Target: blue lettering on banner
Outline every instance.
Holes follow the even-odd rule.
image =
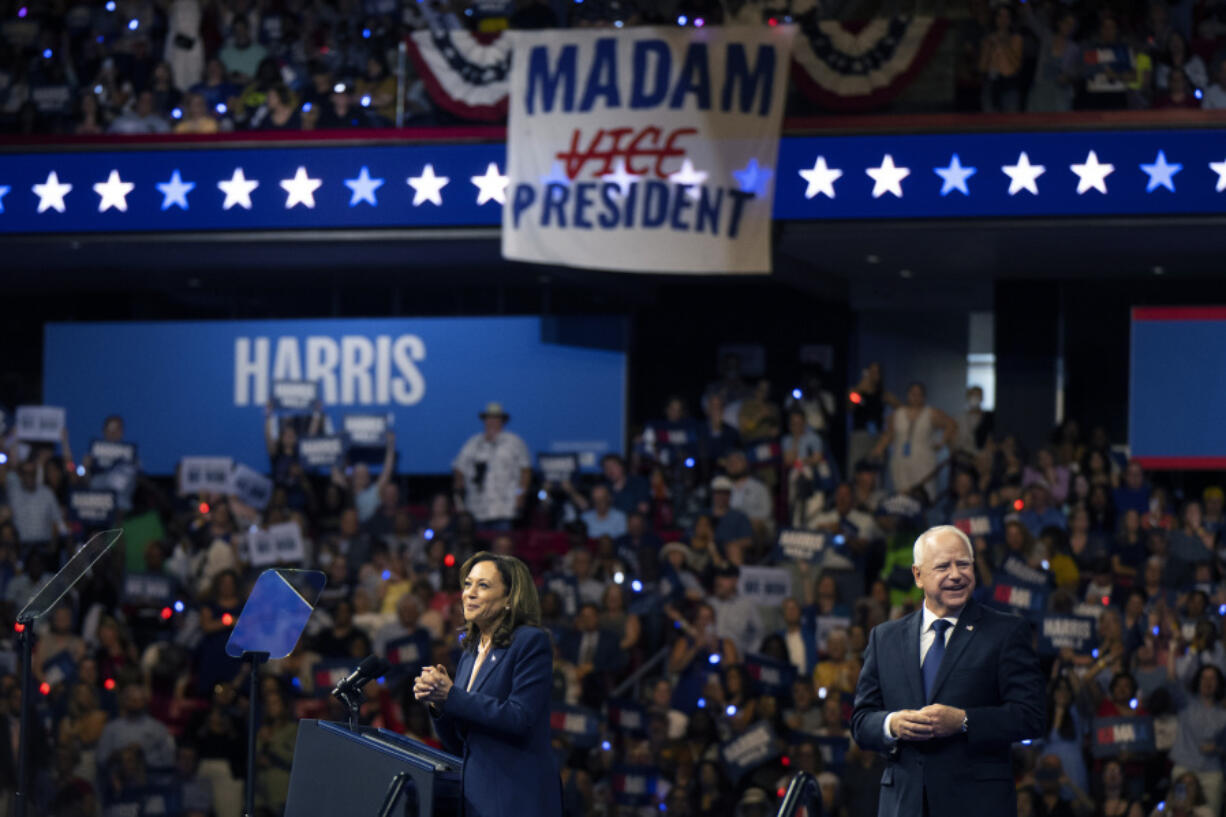
[[[344,412],[393,415],[402,474],[450,473],[452,460],[467,438],[481,429],[476,414],[491,400],[501,400],[514,417],[509,427],[534,450],[595,454],[624,450],[625,354],[621,348],[603,348],[550,342],[545,333],[552,325],[537,317],[491,318],[48,324],[45,330],[44,381],[47,396],[73,413],[75,429],[99,428],[108,414],[122,414],[129,429],[139,429],[143,470],[155,475],[171,474],[184,455],[212,454],[265,467],[264,410],[275,380],[305,380],[317,383],[323,411],[339,429]],[[226,489],[214,479],[219,470],[192,457],[180,477],[186,494]],[[621,318],[583,318],[584,337],[621,333]],[[89,437],[71,441],[83,450]]]
[[[696,110],[711,111],[713,103],[710,54],[705,43],[690,42],[674,83],[670,45],[662,40],[640,40],[634,44],[631,59],[631,73],[626,77],[619,72],[617,42],[612,36],[594,41],[591,65],[583,82],[578,112],[590,112],[599,97],[606,109],[622,108],[622,93],[617,81],[621,78],[630,86],[630,109],[639,110],[657,107],[668,97],[670,108],[679,109],[686,105],[686,97],[692,96]],[[773,96],[777,48],[768,44],[760,44],[752,63],[743,43],[732,42],[725,45],[724,75],[719,78],[719,109],[764,117],[769,113]],[[530,114],[559,112],[570,113],[576,111],[579,53],[577,44],[567,43],[556,49],[542,43],[529,48],[527,79],[524,95],[524,109]],[[654,55],[654,63],[647,58]]]

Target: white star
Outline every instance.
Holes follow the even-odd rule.
[[[1002,166],[1002,170],[1010,179],[1008,194],[1012,196],[1022,190],[1026,190],[1034,195],[1038,195],[1038,190],[1036,182],[1037,178],[1045,173],[1045,167],[1041,165],[1031,165],[1027,153],[1023,151],[1019,156],[1017,164],[1009,166]]]
[[[934,172],[944,180],[940,193],[943,197],[952,191],[956,190],[969,197],[969,190],[966,183],[968,179],[976,173],[977,169],[973,167],[965,167],[961,164],[959,156],[955,153],[951,158],[949,165],[943,168],[934,168]]]
[[[1218,174],[1218,178],[1215,189],[1217,193],[1226,190],[1226,160],[1219,162],[1214,162],[1208,163],[1211,169]]]
[[[865,172],[874,180],[874,186],[872,194],[873,198],[878,198],[887,192],[891,193],[897,197],[902,198],[901,180],[908,176],[910,172],[909,168],[901,167],[896,167],[890,154],[886,154],[880,166],[876,168],[867,168]]]
[[[190,209],[186,197],[197,185],[193,182],[184,182],[181,178],[179,169],[175,169],[169,182],[156,184],[157,189],[163,194],[164,198],[161,207],[162,212],[173,206],[177,206],[184,210]]]
[[[54,209],[60,213],[64,213],[66,209],[64,198],[72,189],[72,184],[60,183],[56,171],[51,171],[45,183],[32,185],[32,190],[39,198],[38,213],[42,213],[49,209]]]
[[[811,199],[819,194],[823,194],[832,199],[835,198],[834,182],[844,174],[842,170],[828,167],[824,156],[818,156],[813,168],[800,170],[799,173],[807,183],[805,194],[805,199]]]
[[[478,189],[477,206],[492,200],[501,205],[505,204],[505,195],[509,180],[508,176],[500,174],[496,164],[491,161],[484,175],[470,177],[472,182]]]
[[[442,206],[441,189],[449,183],[449,177],[436,176],[432,164],[426,164],[420,176],[407,178],[407,183],[412,186],[415,192],[412,204],[415,208],[426,200],[437,206]]]
[[[100,197],[98,212],[103,212],[113,207],[122,212],[127,211],[126,197],[134,188],[134,183],[122,181],[117,170],[112,170],[105,182],[95,183],[92,188]]]
[[[259,185],[259,181],[246,179],[242,168],[240,167],[235,170],[231,180],[218,181],[218,186],[225,194],[225,199],[223,203],[223,210],[227,210],[236,205],[248,210],[252,208],[251,194]]]
[[[4,213],[3,199],[5,195],[9,193],[11,188],[8,186],[0,185],[0,213]]]
[[[1083,194],[1092,188],[1097,190],[1101,193],[1106,194],[1107,190],[1104,179],[1114,171],[1114,165],[1099,163],[1095,151],[1090,150],[1084,164],[1073,164],[1069,167],[1079,178],[1077,189],[1079,195]]]
[[[628,172],[625,159],[620,156],[615,163],[613,171],[601,175],[603,182],[616,184],[619,188],[617,192],[613,194],[616,199],[628,194],[632,185],[638,181],[639,177]]]
[[[772,169],[760,166],[756,158],[751,158],[744,169],[731,171],[742,191],[751,192],[757,195],[765,195],[766,188],[773,173]]]
[[[1146,192],[1150,193],[1159,187],[1164,187],[1173,193],[1175,189],[1173,176],[1182,170],[1182,164],[1168,164],[1164,152],[1160,150],[1153,164],[1141,164],[1140,168],[1149,176]]]
[[[344,180],[344,184],[353,192],[348,206],[353,207],[364,201],[373,206],[377,206],[377,198],[374,192],[384,184],[384,179],[380,178],[371,179],[367,166],[362,166],[357,178]]]
[[[699,193],[697,188],[705,182],[708,177],[708,173],[704,171],[697,171],[692,164],[691,160],[687,158],[683,162],[681,169],[669,175],[669,181],[675,185],[680,185],[685,188],[687,196],[692,199],[698,198]]]
[[[308,208],[313,209],[315,205],[314,193],[322,185],[322,180],[309,178],[305,166],[299,166],[293,179],[280,180],[280,186],[287,192],[286,209],[290,209],[298,204],[302,204]]]

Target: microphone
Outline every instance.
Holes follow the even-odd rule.
[[[333,695],[339,697],[347,695],[353,691],[361,688],[368,680],[384,675],[390,668],[389,663],[384,659],[376,655],[371,655],[363,659],[356,669],[338,683],[332,692]]]

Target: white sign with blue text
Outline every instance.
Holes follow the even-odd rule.
[[[506,193],[503,214],[503,254],[507,259],[639,272],[760,273],[770,272],[770,223],[781,125],[794,29],[790,27],[744,27],[583,29],[512,32],[514,53],[510,80]]]

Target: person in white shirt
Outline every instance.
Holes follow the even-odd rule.
[[[730,501],[731,507],[743,512],[753,524],[757,537],[761,540],[770,539],[774,526],[774,501],[770,491],[762,481],[750,475],[748,460],[745,454],[740,450],[729,453],[725,466],[733,483]]]
[[[485,427],[483,432],[472,437],[465,443],[453,463],[455,493],[464,495],[466,506],[481,527],[491,529],[508,529],[522,510],[531,477],[531,458],[526,445],[520,437],[504,429],[510,417],[499,402],[490,402],[479,416]]]
[[[1205,90],[1202,105],[1202,109],[1226,109],[1226,58],[1217,65],[1216,82]]]

